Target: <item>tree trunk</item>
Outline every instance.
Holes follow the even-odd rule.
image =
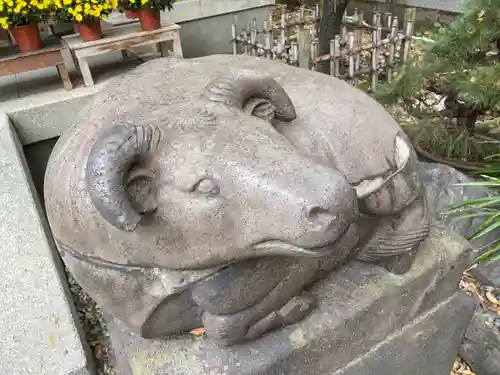
[[[319,27],[319,55],[325,55],[330,53],[330,40],[334,38],[335,35],[340,33],[340,30],[342,18],[348,6],[349,0],[320,0],[320,7],[321,17]],[[329,73],[329,65],[327,60],[324,64],[323,62],[320,70],[325,73]]]

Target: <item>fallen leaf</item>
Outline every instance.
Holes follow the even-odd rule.
[[[476,375],[469,367],[462,358],[458,357],[457,357],[453,365],[450,375]]]
[[[492,292],[488,291],[485,294],[488,300],[492,303],[496,305],[500,305],[500,302],[495,296]]]
[[[49,346],[53,346],[54,344],[53,338],[52,334],[48,334],[47,338],[46,339],[47,343]]]
[[[196,328],[198,329],[193,329],[193,330],[189,332],[194,335],[199,336],[203,335],[205,333],[205,329],[203,328]]]

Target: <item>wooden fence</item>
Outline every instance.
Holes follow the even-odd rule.
[[[289,11],[282,6],[259,27],[256,19],[239,30],[236,19],[232,26],[232,34],[233,54],[246,54],[280,60],[288,64],[317,71],[321,69],[322,64],[329,64],[329,74],[345,80],[356,86],[363,85],[365,89],[372,90],[380,79],[390,80],[395,67],[408,59],[413,32],[412,9],[408,9],[403,20],[393,17],[391,13],[374,13],[372,22],[368,23],[364,18],[363,12],[355,9],[353,15],[344,14],[340,34],[330,41],[330,52],[325,55],[319,55],[319,7],[312,9],[301,8],[293,12]]]

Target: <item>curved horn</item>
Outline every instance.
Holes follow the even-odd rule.
[[[119,124],[105,130],[96,141],[92,148],[87,162],[85,176],[86,186],[93,204],[106,221],[118,228],[127,231],[134,231],[142,217],[133,207],[126,190],[128,172],[136,161],[146,156],[159,146],[161,132],[157,127],[149,125],[136,125],[128,124]]]
[[[205,88],[202,94],[206,99],[216,102],[222,102],[229,106],[243,109],[249,100],[262,98],[268,100],[275,108],[276,119],[287,121],[291,121],[296,118],[296,114],[294,106],[290,98],[284,89],[274,78],[251,71],[247,70],[243,70],[234,72],[213,79]]]

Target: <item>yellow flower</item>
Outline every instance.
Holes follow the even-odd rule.
[[[78,14],[75,16],[76,21],[82,21],[83,19],[82,15]]]
[[[76,13],[77,12],[81,12],[83,9],[81,5],[77,5],[75,8]]]
[[[0,26],[4,29],[8,29],[8,27],[7,18],[5,17],[0,17]]]

